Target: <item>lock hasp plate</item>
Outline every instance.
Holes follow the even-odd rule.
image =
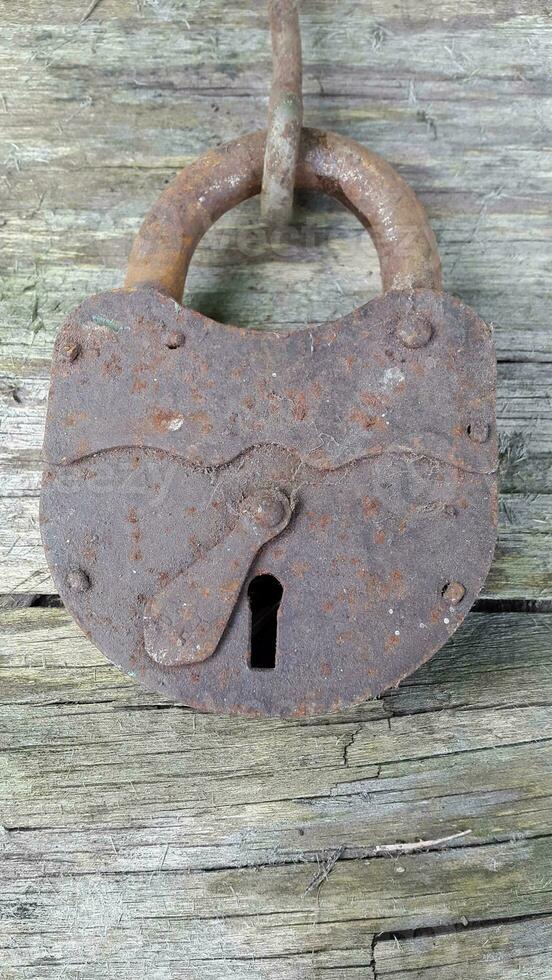
[[[334,710],[377,695],[427,661],[459,625],[483,585],[494,550],[497,517],[496,490],[495,358],[489,329],[473,311],[446,294],[423,289],[386,294],[338,321],[288,334],[247,330],[218,324],[151,289],[120,290],[90,298],[69,316],[56,341],[47,419],[41,525],[46,554],[64,603],[106,656],[149,688],[197,708],[232,713],[296,716]],[[212,655],[200,663],[160,664],[147,653],[144,630],[152,600],[184,573],[180,607],[187,607],[186,585],[215,548],[232,569],[224,543],[233,541],[243,502],[261,491],[284,495],[293,505],[281,532],[260,544],[241,584],[233,582],[237,596]],[[261,573],[275,576],[283,590],[278,616],[275,668],[251,668],[248,584]],[[205,615],[216,614],[222,586],[201,582]]]

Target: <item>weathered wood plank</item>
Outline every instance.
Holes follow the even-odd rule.
[[[0,612],[2,710],[0,714],[3,835],[1,839],[0,896],[5,922],[0,940],[6,978],[47,977],[63,967],[87,977],[238,978],[366,977],[374,966],[382,974],[455,960],[421,943],[397,962],[397,951],[375,935],[552,912],[552,865],[551,614],[472,614],[463,630],[437,657],[396,690],[348,712],[304,722],[256,721],[199,715],[142,692],[132,680],[108,665],[62,610],[37,608]],[[412,854],[377,850],[398,843],[463,835]],[[497,963],[508,962],[508,932],[500,934],[498,961],[483,958],[488,977],[501,976]],[[307,890],[319,867],[337,852],[341,855],[321,889]],[[474,946],[474,963],[489,950]],[[517,959],[529,955],[522,942]],[[547,948],[542,934],[538,954]]]
[[[545,916],[521,922],[503,921],[495,925],[470,928],[460,925],[452,932],[411,937],[390,937],[374,942],[374,977],[407,976],[410,980],[464,980],[468,976],[476,976],[480,980],[549,980],[552,957],[552,917]]]
[[[14,937],[25,935],[25,955],[36,954],[40,948],[32,932],[39,927],[50,933],[50,953],[56,961],[117,965],[117,978],[133,976],[134,959],[152,963],[184,952],[193,965],[218,958],[219,976],[225,976],[224,965],[232,960],[283,956],[294,944],[294,924],[299,924],[304,945],[318,946],[326,924],[355,921],[361,938],[370,929],[378,931],[454,922],[457,918],[490,917],[495,913],[538,914],[551,908],[544,887],[551,870],[551,847],[541,840],[523,843],[450,850],[400,858],[400,862],[387,859],[339,861],[319,893],[306,893],[313,868],[300,864],[203,872],[151,872],[128,875],[42,875],[5,881],[2,898],[7,912],[23,908],[27,915],[12,926]],[[311,936],[303,927],[311,922]],[[273,963],[274,977],[279,964]]]

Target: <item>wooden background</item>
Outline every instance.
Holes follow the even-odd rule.
[[[353,136],[394,163],[424,201],[439,241],[446,285],[494,325],[498,358],[502,488],[499,545],[482,601],[447,647],[427,666],[385,697],[346,713],[299,722],[234,720],[204,716],[148,695],[104,660],[60,607],[41,552],[37,518],[41,444],[52,341],[63,316],[87,294],[121,284],[132,237],[151,202],[179,168],[207,149],[264,124],[271,63],[264,0],[102,0],[86,18],[88,0],[0,0],[0,560],[0,741],[0,980],[308,980],[552,979],[552,336],[550,296],[552,221],[552,10],[546,1],[494,0],[302,1],[306,122]],[[205,237],[193,264],[185,301],[216,318],[251,326],[319,322],[349,311],[379,291],[377,261],[368,237],[353,218],[327,199],[301,197],[295,227],[283,236],[266,236],[255,200],[231,213]]]

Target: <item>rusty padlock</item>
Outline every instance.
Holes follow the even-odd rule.
[[[65,605],[106,656],[149,688],[201,709],[223,712],[296,716],[332,710],[378,695],[432,656],[460,624],[484,583],[494,549],[497,523],[495,361],[490,329],[472,310],[442,291],[438,253],[425,213],[409,187],[383,159],[342,136],[304,129],[296,178],[297,186],[334,195],[370,230],[379,256],[384,294],[346,317],[292,333],[251,331],[221,324],[180,305],[187,268],[197,242],[213,220],[260,190],[265,136],[257,132],[210,153],[175,178],[148,214],[132,250],[125,288],[90,297],[69,315],[56,340],[47,418],[41,524],[48,562]]]

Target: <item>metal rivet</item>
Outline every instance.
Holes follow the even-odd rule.
[[[267,529],[275,528],[284,520],[287,511],[286,504],[286,499],[283,494],[266,491],[262,491],[254,494],[245,501],[245,511],[254,522],[260,527]]]
[[[467,433],[470,439],[474,442],[482,444],[488,440],[490,433],[490,425],[486,421],[480,420],[471,421],[467,428]]]
[[[82,352],[82,346],[77,342],[69,342],[63,349],[63,355],[68,362],[73,362],[79,357]]]
[[[397,328],[397,336],[404,346],[410,349],[416,349],[426,346],[429,342],[433,334],[433,328],[431,323],[427,317],[418,315],[417,317],[404,317],[400,322]]]
[[[462,584],[458,582],[449,582],[444,588],[442,593],[443,597],[449,604],[454,606],[459,604],[464,597],[466,590]]]
[[[83,593],[89,590],[91,586],[90,578],[84,570],[80,568],[71,568],[67,574],[66,579],[67,586],[73,591]]]
[[[183,346],[185,342],[185,336],[182,332],[175,330],[168,333],[165,339],[165,346],[170,349],[175,349],[179,348]]]
[[[283,520],[285,513],[284,505],[281,500],[268,496],[260,500],[254,512],[254,516],[257,523],[261,526],[267,528],[275,527]]]

